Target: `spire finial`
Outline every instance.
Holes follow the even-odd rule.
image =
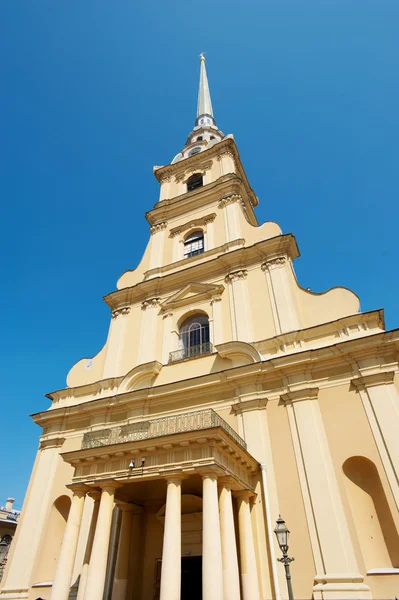
[[[197,112],[197,118],[203,115],[207,115],[213,118],[213,113],[208,82],[206,71],[205,60],[205,52],[200,52],[200,79],[198,99]]]

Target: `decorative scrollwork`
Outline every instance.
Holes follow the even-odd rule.
[[[284,266],[287,260],[288,259],[284,256],[280,256],[282,257],[277,257],[273,259],[267,261],[261,265],[261,267],[263,271],[277,269],[275,268],[280,268]]]
[[[161,299],[159,298],[152,298],[142,302],[141,306],[142,310],[146,310],[148,308],[155,308],[159,306],[161,301]]]
[[[125,315],[130,313],[131,308],[129,307],[121,307],[123,308],[116,309],[112,311],[112,319],[115,319],[122,315]]]
[[[222,209],[223,208],[230,204],[232,204],[236,202],[242,202],[242,198],[241,195],[237,194],[232,194],[225,196],[219,200],[218,204],[218,208]]]
[[[235,281],[246,279],[248,274],[248,270],[242,269],[228,274],[225,278],[225,282],[227,283],[231,283]]]
[[[161,222],[163,223],[156,224],[150,227],[150,231],[151,235],[152,235],[159,232],[165,230],[167,227],[167,223],[165,222]]]

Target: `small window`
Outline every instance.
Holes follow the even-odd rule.
[[[211,140],[215,139],[215,136],[210,136],[210,140]]]
[[[202,186],[203,184],[203,177],[201,173],[194,173],[187,181],[187,191],[189,192],[198,188]]]
[[[200,152],[201,151],[201,147],[197,147],[193,148],[189,153],[189,156],[192,156]]]
[[[198,136],[196,141],[203,141],[203,136],[199,136],[199,138]]]
[[[184,257],[187,258],[200,254],[204,252],[204,237],[202,231],[196,231],[187,237],[184,243]]]

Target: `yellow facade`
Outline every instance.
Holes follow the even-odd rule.
[[[140,265],[120,277],[115,291],[104,297],[111,311],[109,334],[105,345],[94,358],[79,360],[68,374],[67,388],[50,393],[50,410],[33,415],[43,431],[18,530],[0,592],[0,599],[159,600],[259,600],[287,598],[286,582],[273,527],[280,513],[291,530],[289,554],[296,558],[291,567],[294,597],[320,600],[392,598],[399,593],[399,458],[398,331],[385,331],[382,311],[360,312],[359,298],[347,288],[334,288],[320,295],[302,288],[296,280],[293,263],[299,254],[295,238],[272,223],[258,224],[254,210],[258,201],[248,182],[233,138],[218,131],[204,85],[205,65],[201,57],[200,111],[187,145],[171,164],[153,169],[160,184],[160,199],[146,215],[151,234]]]

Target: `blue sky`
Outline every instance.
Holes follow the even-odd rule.
[[[2,223],[1,248],[2,380],[0,505],[10,493],[21,506],[41,431],[27,416],[50,406],[43,393],[64,387],[67,371],[81,356],[93,356],[104,343],[109,323],[109,312],[101,297],[114,289],[119,275],[139,262],[149,235],[144,213],[158,200],[158,185],[152,174],[153,165],[167,164],[184,144],[195,118],[200,52],[205,50],[216,122],[225,133],[234,133],[247,174],[260,202],[257,214],[259,221],[272,220],[296,235],[302,256],[294,263],[300,284],[317,292],[341,284],[359,293],[363,311],[385,307],[387,328],[399,327],[397,262],[399,97],[399,3],[395,0],[246,0],[158,1],[108,0],[0,0],[1,139],[0,176]]]

